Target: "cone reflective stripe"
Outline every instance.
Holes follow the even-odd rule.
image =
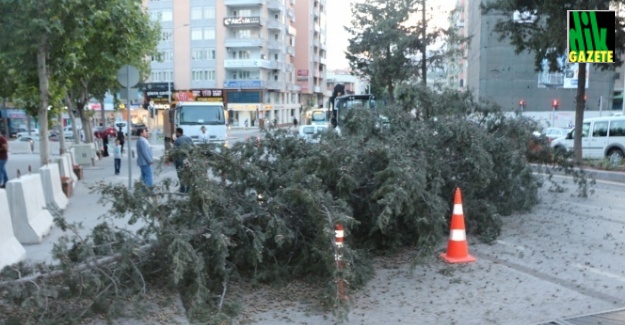
[[[344,232],[343,226],[339,224],[336,224],[335,227],[335,242],[338,248],[343,246]]]
[[[462,201],[460,189],[457,187],[454,197],[454,204],[450,228],[450,237],[448,243],[447,252],[440,255],[443,259],[449,263],[466,263],[475,261],[475,258],[469,254],[465,228]]]

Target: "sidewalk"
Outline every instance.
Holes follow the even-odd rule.
[[[90,193],[89,187],[100,182],[112,184],[123,184],[127,186],[129,178],[128,167],[128,157],[125,153],[122,159],[121,171],[120,175],[114,175],[114,159],[110,156],[95,162],[95,166],[83,167],[83,174],[84,178],[75,184],[73,194],[69,199],[69,204],[62,215],[68,223],[82,223],[82,229],[78,232],[81,236],[89,234],[93,228],[101,222],[100,217],[106,213],[110,207],[97,203],[101,196],[97,193]],[[40,244],[24,246],[27,252],[26,262],[38,263],[39,262],[54,263],[51,254],[51,250],[60,237],[72,235],[63,231],[57,227],[53,227],[49,235],[45,237]],[[176,178],[174,166],[162,166],[162,171],[157,167],[158,163],[154,164],[154,182],[167,178]],[[136,159],[132,159],[131,172],[131,180],[133,184],[140,178],[140,171],[136,163]],[[164,146],[152,144],[152,148],[155,161],[158,162],[163,155]],[[131,230],[136,230],[141,226],[136,224],[132,226],[127,225],[124,220],[116,219],[115,226]]]

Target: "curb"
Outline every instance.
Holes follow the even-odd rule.
[[[599,180],[616,182],[625,183],[625,172],[612,171],[608,171],[593,169],[586,169],[574,168],[573,171],[584,171],[590,178],[594,178],[595,180]],[[550,166],[544,165],[530,164],[531,168],[535,173],[546,174],[546,170],[548,170],[555,175],[566,176],[570,176],[570,174],[566,174],[563,168],[558,166]]]

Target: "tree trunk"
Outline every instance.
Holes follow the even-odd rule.
[[[4,120],[4,124],[5,134],[7,139],[10,138],[10,130],[8,122],[8,114],[7,99],[5,98],[2,99],[3,114]]]
[[[63,114],[64,108],[61,108],[61,111],[60,111],[58,120],[59,124],[58,130],[59,134],[60,150],[60,154],[65,154],[63,153],[69,152],[68,151],[66,147],[65,139],[63,133],[63,126],[64,128],[63,121]]]
[[[89,117],[85,111],[85,103],[79,103],[79,107],[77,107],[82,124],[82,129],[84,133],[85,137],[85,142],[90,143],[94,142],[93,141],[93,133]]]
[[[581,165],[582,161],[582,145],[581,141],[582,135],[582,126],[584,118],[585,102],[584,98],[585,96],[586,76],[587,72],[585,63],[579,64],[578,83],[576,98],[575,130],[574,135],[574,160],[576,165]]]
[[[42,166],[48,163],[50,159],[50,155],[48,141],[48,120],[47,122],[48,114],[48,104],[49,84],[46,59],[48,54],[47,51],[48,36],[44,34],[40,40],[37,52],[37,72],[39,81],[40,103],[38,110],[39,132],[40,142],[39,140],[40,152],[40,162]]]
[[[80,133],[75,122],[76,120],[74,115],[73,112],[75,108],[74,102],[70,97],[69,95],[66,95],[66,100],[65,100],[68,106],[67,112],[70,119],[71,127],[72,125],[73,139],[73,143],[76,144],[80,144],[81,136],[80,138]]]
[[[97,99],[100,104],[101,121],[103,128],[105,128],[107,124],[106,121],[106,119],[104,107],[104,98],[97,98]]]
[[[426,40],[427,34],[426,27],[427,29],[426,12],[426,0],[423,0],[422,3],[422,52],[421,69],[422,79],[422,84],[425,88],[427,85],[427,47]]]

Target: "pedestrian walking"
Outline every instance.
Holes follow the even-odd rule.
[[[124,151],[125,136],[123,131],[122,128],[123,127],[119,127],[116,138],[119,142],[121,147],[121,153],[125,152]]]
[[[122,154],[121,147],[119,139],[115,139],[115,145],[113,149],[114,161],[115,175],[119,175],[121,166]]]
[[[293,124],[296,129],[298,125],[298,121],[297,118],[294,117],[293,120]]]
[[[8,159],[8,151],[9,151],[7,139],[1,134],[0,135],[0,188],[5,188],[8,181],[8,176],[6,170],[6,166]]]
[[[244,122],[245,128],[247,128],[249,123],[247,118]]]
[[[185,166],[187,163],[188,155],[188,151],[195,147],[191,138],[183,134],[183,128],[176,128],[176,139],[174,142],[174,154],[173,152],[174,163],[179,181],[180,185],[179,191],[182,193],[187,193],[189,189],[189,184],[187,183],[191,175],[186,175]]]
[[[103,157],[107,157],[109,156],[108,147],[109,142],[108,141],[108,135],[103,133],[104,132],[100,132],[102,139],[103,152],[102,153]]]
[[[141,171],[141,179],[144,184],[149,187],[153,187],[153,176],[152,169],[153,159],[152,152],[150,146],[148,142],[149,133],[147,128],[143,128],[139,130],[137,135],[139,136],[136,142],[137,158],[137,164]]]

